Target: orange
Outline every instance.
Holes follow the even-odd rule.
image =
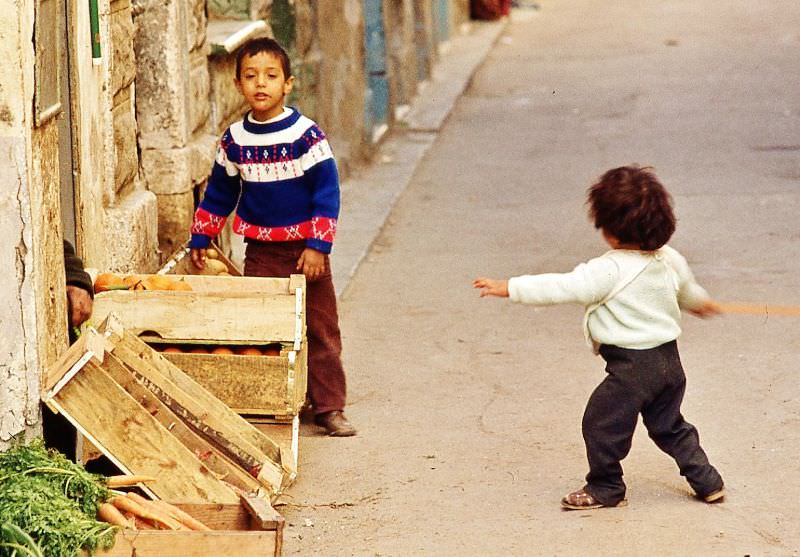
[[[168,353],[183,353],[183,351],[180,347],[176,346],[169,346],[165,348],[164,347],[163,352]]]
[[[249,347],[245,347],[237,350],[237,354],[241,355],[258,356],[263,355],[261,351],[255,347],[251,346]]]
[[[224,355],[230,355],[235,354],[233,350],[225,346],[219,346],[211,350],[212,355],[213,354]]]
[[[170,290],[174,281],[174,280],[164,275],[148,275],[143,278],[141,283],[145,290]]]
[[[169,289],[173,291],[191,291],[193,290],[190,284],[184,280],[178,280],[174,281]]]
[[[121,281],[130,288],[134,289],[141,279],[140,275],[133,274],[126,276]]]
[[[281,344],[270,344],[263,349],[263,355],[270,356],[279,356],[281,351]]]
[[[101,292],[120,287],[125,285],[124,284],[122,277],[114,273],[106,272],[107,273],[102,273],[97,276],[94,285],[95,292]]]

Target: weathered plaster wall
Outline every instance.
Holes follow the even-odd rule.
[[[29,174],[27,167],[28,140],[13,128],[3,125],[0,135],[0,163],[8,170],[0,175],[0,238],[0,265],[7,271],[0,280],[0,381],[0,450],[5,449],[13,436],[21,434],[24,438],[31,436],[38,417],[38,385],[36,374],[27,372],[28,369],[36,369],[38,358],[36,339],[36,310],[34,296],[34,280],[31,273],[32,257],[28,247],[32,242],[30,206],[27,189]],[[22,91],[11,91],[4,86],[0,94],[1,111],[19,109],[13,97]],[[0,52],[7,53],[10,25],[6,18],[0,15]],[[6,72],[1,69],[4,85],[10,82],[6,79]]]
[[[217,139],[230,124],[239,119],[246,110],[247,106],[243,98],[234,85],[235,73],[235,57],[231,55],[215,55],[209,58],[210,90],[210,100],[212,116],[210,126]],[[206,170],[210,171],[210,167]]]
[[[53,193],[52,181],[37,183],[57,158],[57,146],[53,149],[53,126],[47,126],[35,134],[31,133],[33,96],[33,47],[30,38],[33,32],[33,1],[19,4],[16,10],[0,10],[0,57],[16,63],[0,64],[0,163],[8,170],[0,175],[0,265],[10,271],[4,274],[0,286],[0,399],[0,450],[7,447],[13,436],[26,438],[36,434],[39,414],[39,369],[52,358],[55,342],[43,343],[48,338],[47,319],[58,313],[56,301],[59,291],[47,273],[48,263],[53,261],[53,246],[46,243],[53,232],[36,228],[44,223],[50,224],[54,213],[46,206]],[[36,161],[33,157],[34,149],[45,149]],[[59,233],[61,223],[56,223],[55,234]],[[55,201],[57,209],[58,194],[56,189]]]

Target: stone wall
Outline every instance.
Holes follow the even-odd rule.
[[[386,38],[388,70],[392,103],[396,115],[403,115],[397,113],[397,109],[408,106],[416,95],[418,86],[417,56],[415,38],[415,8],[413,0],[390,0],[386,5]]]
[[[156,197],[146,191],[140,178],[135,104],[137,96],[135,81],[137,63],[133,47],[135,34],[132,18],[134,4],[129,0],[99,0],[101,59],[91,59],[88,4],[81,2],[67,4],[76,10],[68,19],[73,26],[70,33],[72,39],[70,68],[73,73],[72,84],[76,169],[76,196],[78,200],[78,249],[87,266],[103,270],[124,272],[156,270],[159,262],[156,229]]]
[[[204,182],[213,161],[216,137],[211,128],[209,97],[211,89],[207,58],[205,0],[191,0],[187,2],[163,2],[159,0],[144,0],[138,3],[134,18],[135,30],[134,50],[136,57],[136,117],[139,129],[139,147],[141,155],[141,175],[146,189],[156,195],[158,208],[157,223],[160,264],[188,241],[195,200],[195,187]]]
[[[351,167],[368,157],[369,150],[365,141],[364,122],[365,81],[364,70],[364,27],[361,0],[322,0],[315,5],[315,20],[308,22],[308,29],[313,29],[318,36],[320,56],[317,77],[316,119],[328,136],[339,166],[346,175]]]

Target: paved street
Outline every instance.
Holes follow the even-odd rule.
[[[581,485],[586,467],[580,424],[586,399],[603,377],[603,363],[584,346],[579,306],[534,308],[478,297],[469,284],[476,275],[503,276],[567,270],[606,249],[585,215],[585,190],[605,169],[632,162],[652,166],[674,197],[679,223],[671,244],[686,255],[700,282],[720,301],[800,306],[800,8],[796,0],[751,1],[621,0],[614,2],[540,0],[541,10],[510,22],[431,145],[374,244],[342,296],[340,310],[349,383],[348,415],[360,431],[356,438],[322,438],[311,425],[301,429],[300,477],[280,508],[287,519],[285,554],[340,556],[528,556],[785,556],[800,555],[800,459],[800,318],[772,314],[728,315],[705,321],[686,316],[680,348],[689,383],[683,415],[698,427],[703,446],[728,483],[727,501],[712,507],[694,500],[672,461],[654,446],[640,426],[625,465],[629,507],[586,512],[563,512],[559,498]]]

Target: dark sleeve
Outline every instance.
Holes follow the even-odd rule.
[[[83,263],[81,259],[77,256],[73,247],[67,240],[64,240],[64,260],[66,275],[66,284],[76,286],[85,290],[93,297],[94,293],[93,286],[90,275],[84,271]]]

